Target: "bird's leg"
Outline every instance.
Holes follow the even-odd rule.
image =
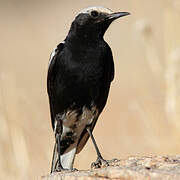
[[[58,117],[55,121],[55,126],[54,130],[55,136],[55,144],[53,154],[52,164],[51,169],[51,173],[54,172],[60,172],[60,171],[64,170],[64,169],[61,164],[61,150],[60,145],[61,131],[62,127],[61,129],[61,123],[59,118]]]
[[[58,158],[56,162],[55,168],[55,172],[56,170],[58,172],[63,170],[63,168],[61,164],[61,156],[60,143],[60,136],[61,138],[60,134],[57,134],[56,137],[57,148]]]
[[[91,165],[91,168],[95,169],[98,168],[104,167],[109,165],[107,161],[103,159],[103,158],[100,152],[96,142],[93,135],[91,130],[90,127],[85,128],[87,129],[87,131],[89,134],[91,138],[95,148],[97,155],[97,159],[95,163],[94,161]]]

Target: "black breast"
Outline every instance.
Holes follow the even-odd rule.
[[[109,90],[109,83],[106,79],[106,67],[107,65],[105,59],[105,49],[103,45],[99,46],[98,44],[93,46],[72,48],[67,45],[63,50],[58,56],[59,60],[56,66],[57,70],[55,81],[55,97],[56,95],[55,102],[57,108],[56,112],[62,111],[62,112],[68,108],[78,108],[84,106],[90,106],[94,102],[98,103],[100,101],[101,95],[103,95],[102,91]],[[108,97],[101,97],[106,99]]]

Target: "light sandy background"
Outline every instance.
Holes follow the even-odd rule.
[[[132,15],[118,20],[111,25],[106,34],[105,38],[112,48],[115,64],[116,71],[115,80],[113,81],[107,105],[100,118],[94,130],[94,134],[105,159],[122,158],[132,155],[169,154],[176,154],[180,153],[179,85],[179,70],[180,52],[178,48],[180,47],[180,27],[179,23],[180,13],[180,5],[179,0],[153,0],[149,1],[141,0],[120,0],[116,1],[102,0],[54,0],[50,1],[44,0],[31,1],[25,0],[0,0],[0,7],[0,126],[0,179],[38,179],[41,175],[45,175],[49,173],[54,141],[53,133],[51,128],[48,99],[46,91],[46,80],[48,61],[51,50],[66,37],[70,25],[75,15],[84,7],[95,5],[102,5],[116,11],[130,11]],[[77,157],[75,163],[75,167],[81,169],[86,169],[90,167],[90,163],[96,159],[96,153],[90,140],[83,150]]]

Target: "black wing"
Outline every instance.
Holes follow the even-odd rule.
[[[101,92],[101,97],[99,99],[98,103],[99,115],[95,118],[91,124],[91,130],[92,132],[96,124],[98,117],[102,111],[107,101],[108,96],[109,92],[110,85],[114,78],[114,63],[111,49],[107,43],[107,50],[104,59],[104,61],[106,64],[104,71],[105,73],[105,79],[104,79],[107,83],[108,84],[104,87],[103,88]],[[89,139],[89,135],[86,129],[85,128],[81,135],[77,146],[77,150],[76,152],[77,154],[81,151],[88,140]]]
[[[47,81],[47,89],[49,97],[50,109],[51,117],[51,121],[53,129],[54,129],[54,122],[55,114],[53,110],[53,102],[55,98],[53,92],[54,81],[57,71],[56,73],[56,68],[55,68],[58,58],[57,58],[59,53],[63,50],[65,42],[64,40],[63,42],[58,45],[56,49],[52,52],[50,57],[48,70]]]

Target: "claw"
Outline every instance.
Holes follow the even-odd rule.
[[[72,171],[70,172],[74,172],[79,170],[75,168],[74,168],[70,170]]]
[[[91,164],[91,169],[95,169],[109,166],[109,165],[108,161],[103,159],[104,158],[97,158],[97,160]]]
[[[57,167],[54,172],[65,172],[66,173],[78,171],[76,168],[70,169],[68,169]]]
[[[58,160],[56,163],[56,165],[55,170],[52,172],[72,172],[79,171],[75,168],[69,169],[63,168],[61,164],[60,165]]]
[[[66,170],[62,167],[61,163],[60,165],[58,159],[55,166],[54,172],[60,172]]]

